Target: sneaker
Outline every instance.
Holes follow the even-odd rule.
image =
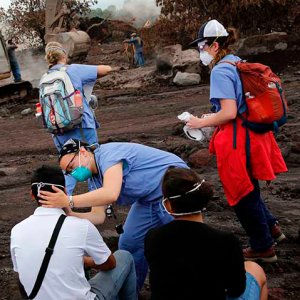
[[[281,231],[278,220],[271,229],[270,227],[270,233],[272,237],[276,242],[280,242],[286,238],[286,237]]]
[[[270,249],[264,252],[260,253],[257,252],[251,248],[244,249],[243,251],[244,257],[246,261],[258,261],[270,263],[277,262],[277,257],[275,253],[275,251],[273,245]]]

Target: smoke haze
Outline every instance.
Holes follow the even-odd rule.
[[[134,26],[138,27],[142,27],[149,19],[153,22],[157,19],[160,14],[161,8],[156,6],[156,4],[155,0],[124,0],[124,4],[122,9],[117,12],[119,12],[118,16],[122,18],[122,14],[127,15],[130,13],[135,20],[134,22]]]
[[[44,73],[48,70],[48,66],[45,57],[44,51],[36,50],[25,50],[21,51],[17,51],[16,54],[20,67],[22,79],[26,81],[30,81],[32,83],[33,87],[38,87],[38,84],[40,79]]]

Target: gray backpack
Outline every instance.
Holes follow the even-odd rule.
[[[49,71],[41,78],[39,86],[40,92],[40,96],[39,101],[42,108],[42,114],[44,127],[51,133],[57,135],[62,135],[66,132],[71,130],[81,124],[83,117],[84,110],[83,105],[79,106],[75,106],[75,95],[76,91],[66,71],[67,67],[66,66],[54,71]]]

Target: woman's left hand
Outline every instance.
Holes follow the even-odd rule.
[[[187,123],[188,127],[191,129],[199,129],[203,127],[204,127],[204,119],[202,119],[195,117],[191,117]]]
[[[40,196],[38,196],[44,200],[39,200],[39,201],[42,205],[42,207],[49,208],[61,208],[68,207],[69,205],[69,197],[61,190],[54,186],[52,186],[52,189],[56,192],[54,193],[53,193],[41,190],[40,192]]]

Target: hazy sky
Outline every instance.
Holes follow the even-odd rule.
[[[98,4],[93,7],[99,7],[103,9],[107,8],[110,5],[114,5],[118,7],[116,8],[121,8],[123,5],[124,0],[98,0]],[[9,5],[11,0],[0,0],[0,6],[5,7],[3,8],[7,9]]]

